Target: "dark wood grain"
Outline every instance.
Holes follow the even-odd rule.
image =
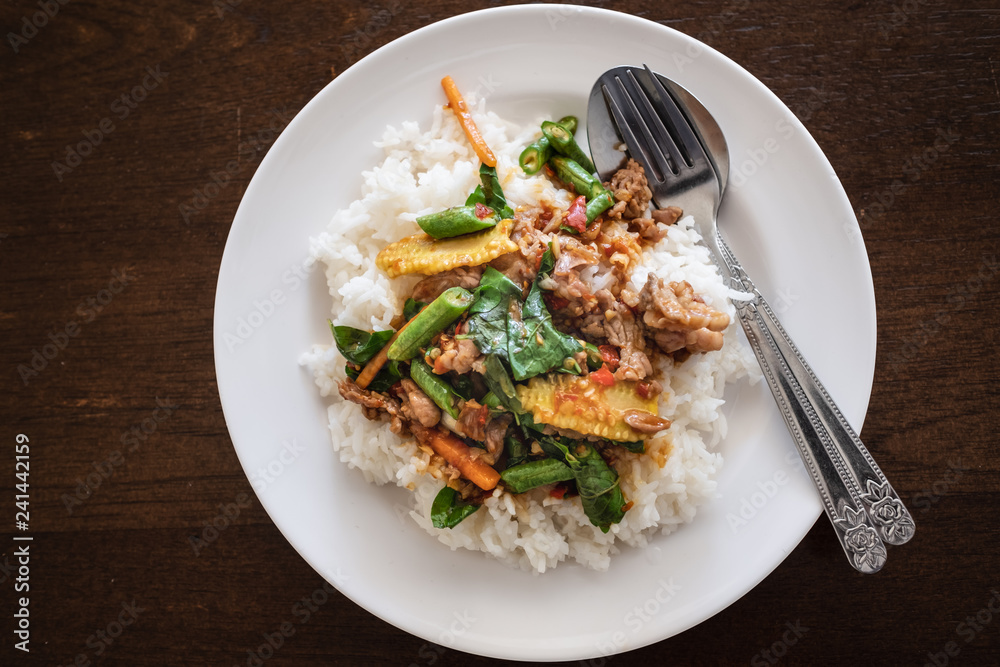
[[[431,22],[499,2],[439,0],[407,2],[142,2],[73,0],[14,51],[8,37],[0,47],[0,234],[3,439],[10,453],[16,433],[30,434],[32,451],[31,654],[14,651],[14,547],[6,522],[0,548],[3,664],[70,664],[79,654],[106,665],[255,664],[250,654],[289,621],[296,630],[265,665],[487,665],[499,662],[438,648],[382,622],[335,592],[302,623],[295,602],[322,589],[323,581],[286,542],[257,503],[230,443],[216,389],[211,321],[218,268],[232,218],[254,170],[273,139],[264,130],[291,117],[334,76],[377,47]],[[1000,470],[997,448],[1000,221],[1000,10],[990,1],[670,2],[625,0],[595,4],[633,13],[701,38],[748,69],[799,115],[828,156],[858,214],[871,262],[879,314],[877,368],[863,436],[918,519],[918,536],[875,577],[852,576],[823,519],[775,572],[725,612],[672,639],[608,660],[611,664],[996,664],[1000,615],[983,613],[1000,588]],[[115,125],[79,164],[58,177],[51,166],[107,118]],[[200,534],[222,504],[242,505],[229,527],[195,556],[189,537]],[[239,165],[231,181],[187,219],[178,214],[232,160]],[[0,5],[2,32],[18,33],[40,4],[17,0]],[[0,456],[0,509],[13,516],[13,455]],[[17,369],[64,335],[66,346],[25,382]],[[133,606],[135,619],[111,645],[90,638]],[[123,118],[120,99],[145,81],[151,85]],[[961,623],[980,612],[978,631]]]

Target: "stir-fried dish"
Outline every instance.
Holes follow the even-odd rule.
[[[658,242],[683,213],[675,207],[649,211],[651,196],[642,168],[631,160],[606,183],[594,177],[594,167],[574,138],[577,122],[572,116],[541,124],[542,136],[522,151],[519,164],[526,175],[543,172],[570,195],[568,207],[545,204],[512,208],[505,197],[494,158],[449,77],[443,82],[450,105],[482,163],[479,186],[452,207],[416,218],[422,231],[389,244],[377,254],[376,265],[391,278],[421,275],[389,330],[369,331],[346,326],[331,326],[337,348],[346,360],[347,378],[338,384],[341,397],[362,406],[367,419],[387,421],[393,433],[414,437],[431,458],[430,472],[447,481],[432,503],[431,518],[436,528],[451,528],[471,515],[498,486],[515,495],[546,486],[551,498],[578,499],[591,523],[604,531],[621,520],[632,504],[623,494],[614,463],[626,451],[643,455],[648,440],[672,426],[659,410],[663,378],[658,376],[659,356],[682,364],[689,356],[720,349],[730,316],[707,305],[685,280],[669,282],[651,272],[641,286],[629,280],[645,249]]]

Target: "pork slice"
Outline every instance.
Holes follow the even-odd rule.
[[[411,296],[417,301],[428,302],[432,301],[446,290],[452,287],[461,287],[465,289],[473,289],[479,285],[482,273],[482,267],[460,267],[429,276],[417,283]]]
[[[441,417],[441,412],[437,405],[420,389],[414,381],[408,378],[403,378],[400,383],[405,394],[405,399],[402,403],[402,411],[404,416],[412,421],[417,421],[423,426],[429,428],[439,424]]]

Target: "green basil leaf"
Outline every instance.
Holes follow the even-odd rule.
[[[500,184],[496,168],[482,164],[480,168],[481,187],[476,189],[481,192],[484,200],[482,203],[496,211],[500,218],[512,218],[514,213],[507,203]]]
[[[341,354],[350,362],[357,365],[364,365],[384,347],[395,333],[393,330],[379,331],[372,333],[351,327],[345,326],[334,326],[331,321],[330,325],[336,345]]]
[[[522,463],[509,467],[501,473],[501,478],[508,490],[515,494],[525,492],[543,485],[574,479],[574,473],[567,465],[556,459],[548,458]]]
[[[371,391],[380,392],[386,392],[404,376],[400,367],[401,362],[390,360],[379,372],[368,385],[367,389]],[[356,380],[361,371],[348,364],[345,368],[347,374],[352,380]]]
[[[582,343],[574,337],[560,332],[552,323],[551,315],[544,303],[541,289],[536,281],[522,304],[520,288],[501,273],[490,267],[484,272],[476,294],[476,300],[470,308],[467,324],[469,336],[487,357],[497,355],[509,364],[515,380],[521,381],[557,368],[560,372],[581,372],[577,363],[568,368],[564,361],[583,350]],[[546,252],[551,266],[551,253]]]
[[[432,525],[436,528],[442,529],[446,528],[450,529],[478,510],[479,506],[462,502],[456,490],[446,485],[436,496],[432,503],[431,512]]]
[[[520,299],[521,289],[495,268],[489,267],[483,273],[479,286],[476,290],[476,297],[468,312],[467,329],[470,337],[482,353],[488,355],[498,354],[505,359],[507,355],[507,316],[511,303]]]
[[[564,360],[579,353],[583,348],[579,340],[556,329],[542,297],[542,292],[536,281],[532,287],[521,311],[521,318],[508,317],[508,355],[514,379],[518,381],[524,380],[557,368],[566,372]]]
[[[612,524],[619,523],[624,516],[625,500],[620,488],[618,474],[600,455],[593,446],[583,441],[570,441],[568,446],[555,437],[540,437],[539,443],[543,450],[551,456],[566,463],[573,472],[581,502],[585,513],[592,523],[606,533]]]
[[[631,452],[641,454],[645,453],[645,442],[640,440],[641,441],[612,441],[616,444]]]
[[[554,255],[551,250],[551,243],[549,248],[544,253],[539,267],[538,274],[540,276],[548,275],[554,269],[555,263]]]
[[[504,446],[507,457],[507,469],[512,468],[528,460],[530,451],[530,447],[527,441],[517,435],[514,429],[510,429],[504,439]]]
[[[428,304],[408,297],[404,305],[403,314],[405,320],[408,321],[421,311],[421,309]]]
[[[465,203],[466,206],[473,206],[478,203],[481,204],[486,205],[486,199],[481,184],[474,189],[467,199]]]
[[[516,415],[524,412],[522,405],[517,395],[516,389],[508,374],[506,369],[498,355],[488,354],[484,362],[485,372],[484,378],[487,386],[501,404]]]

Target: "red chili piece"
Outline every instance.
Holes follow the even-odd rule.
[[[604,386],[612,386],[614,383],[614,376],[608,368],[607,364],[604,364],[599,370],[590,372],[590,378],[594,381]]]
[[[585,232],[587,223],[586,210],[586,197],[581,195],[575,199],[573,203],[570,207],[567,215],[565,219],[565,224],[581,233]]]
[[[649,383],[644,381],[640,381],[636,386],[636,392],[639,396],[645,400],[647,400],[650,398],[652,391],[652,387]]]
[[[610,345],[599,345],[598,349],[601,355],[602,361],[606,363],[612,371],[616,370],[620,362],[619,354],[615,347]]]
[[[489,216],[493,214],[493,210],[481,203],[477,202],[475,205],[475,214],[478,219],[482,220]]]

